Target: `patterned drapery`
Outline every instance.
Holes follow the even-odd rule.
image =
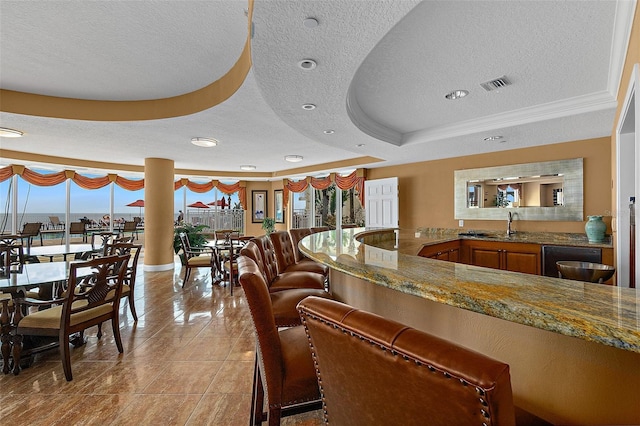
[[[126,190],[135,191],[143,189],[145,185],[145,179],[128,179],[116,174],[109,174],[105,176],[92,178],[79,174],[72,170],[64,170],[56,173],[42,174],[29,169],[21,165],[11,165],[0,169],[0,182],[3,182],[15,175],[19,175],[26,181],[34,185],[41,186],[53,186],[62,183],[67,179],[70,179],[83,189],[99,189],[108,185],[113,182],[120,187]],[[205,183],[199,183],[193,182],[187,179],[180,179],[174,183],[174,191],[184,186],[195,192],[202,193],[210,191],[215,187],[222,192],[226,194],[231,194],[238,192],[239,199],[242,206],[246,209],[246,183],[240,181],[233,184],[225,184],[215,180]]]
[[[342,176],[332,173],[328,176],[324,178],[315,178],[311,177],[298,181],[292,181],[285,178],[283,187],[284,203],[285,209],[288,204],[290,192],[298,193],[303,192],[311,185],[315,189],[321,190],[326,189],[333,183],[342,190],[347,190],[353,188],[357,189],[359,201],[364,207],[364,183],[365,179],[363,170],[359,169],[346,176]]]

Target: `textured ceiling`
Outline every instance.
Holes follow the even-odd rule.
[[[517,1],[267,1],[255,1],[251,45],[252,67],[239,90],[224,102],[196,113],[170,118],[119,122],[64,119],[6,112],[11,108],[0,98],[0,126],[25,131],[23,139],[0,139],[2,151],[51,155],[65,158],[107,162],[140,167],[148,156],[173,159],[177,168],[208,176],[237,177],[242,164],[256,165],[256,174],[244,174],[249,177],[296,175],[296,166],[319,172],[335,168],[326,164],[344,160],[363,167],[391,165],[611,135],[620,75],[635,5],[634,1],[577,1],[561,2]],[[241,0],[195,1],[0,1],[0,89],[88,100],[131,101],[161,99],[196,91],[222,78],[238,62],[247,39],[249,3]],[[488,93],[479,84],[506,74],[513,85]],[[206,150],[189,144],[191,137],[217,137],[220,145]],[[470,95],[454,102],[444,99],[445,92],[466,88]],[[283,160],[286,154],[304,155],[304,162],[293,165]],[[314,70],[302,70],[297,63],[310,58],[318,64]],[[306,17],[315,17],[319,26],[310,29],[302,24]],[[504,136],[501,141],[485,142],[484,137],[497,134]],[[301,108],[306,102],[317,106],[311,112]],[[6,153],[1,163],[12,163]]]

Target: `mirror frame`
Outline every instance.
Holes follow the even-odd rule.
[[[511,165],[462,170],[454,171],[455,186],[454,187],[455,219],[484,220],[506,220],[508,211],[515,215],[515,220],[560,221],[583,221],[583,157],[573,159]],[[545,207],[467,208],[467,182],[475,180],[484,180],[512,176],[534,176],[547,174],[562,174],[564,178],[563,188],[564,206]]]

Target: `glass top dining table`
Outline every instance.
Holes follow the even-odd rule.
[[[48,245],[35,247],[31,247],[25,251],[25,255],[34,256],[49,257],[50,261],[53,261],[53,258],[57,256],[62,256],[65,261],[67,260],[67,256],[88,252],[95,252],[100,251],[101,247],[94,248],[94,246],[90,244],[61,244],[59,245]]]
[[[23,265],[16,270],[4,275],[0,275],[0,292],[15,293],[47,284],[52,284],[57,282],[64,281],[68,278],[69,268],[69,262],[53,262],[49,263],[32,263]]]

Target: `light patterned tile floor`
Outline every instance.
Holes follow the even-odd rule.
[[[110,326],[105,324],[102,338],[97,340],[95,327],[86,332],[87,342],[83,347],[72,349],[73,382],[66,382],[57,349],[37,355],[32,366],[21,371],[19,375],[0,375],[0,423],[16,425],[186,425],[248,425],[255,344],[249,312],[241,288],[236,288],[232,297],[227,287],[212,285],[208,270],[193,271],[186,287],[182,288],[182,271],[176,257],[176,269],[165,272],[142,272],[142,258],[139,263],[135,294],[139,321],[134,323],[124,299],[120,319],[124,353],[118,354]],[[284,418],[281,424],[312,426],[323,424],[320,411]]]

